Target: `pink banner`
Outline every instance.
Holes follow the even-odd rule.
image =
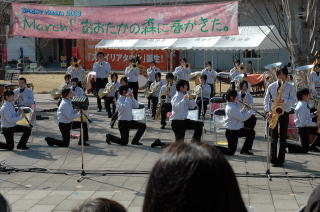
[[[173,38],[204,37],[230,35],[238,34],[238,2],[235,1],[221,3],[193,5],[173,6],[145,6],[123,7],[73,7],[12,3],[13,13],[13,34],[16,35],[33,37],[75,39],[152,39]]]

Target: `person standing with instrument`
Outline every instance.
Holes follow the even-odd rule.
[[[16,112],[16,111],[13,104],[14,100],[14,92],[9,90],[8,90],[4,92],[4,103],[1,108],[0,110],[1,120],[1,125],[2,131],[6,140],[6,143],[4,143],[0,142],[0,149],[14,150],[14,133],[17,132],[23,132],[23,134],[17,146],[17,150],[18,149],[26,150],[30,148],[26,145],[31,133],[31,125],[30,127],[17,125],[16,123],[24,118],[25,118],[24,112],[20,110],[20,114]]]
[[[217,73],[212,67],[212,63],[213,62],[209,61],[207,62],[206,62],[205,66],[206,68],[202,70],[201,74],[207,76],[207,81],[206,81],[209,86],[211,87],[211,91],[210,95],[211,99],[215,94],[215,81],[218,74]]]
[[[174,83],[173,85],[174,75],[170,72],[166,74],[166,78],[167,84],[166,84],[161,87],[159,97],[160,105],[157,112],[158,114],[160,111],[161,117],[161,129],[165,129],[166,124],[167,113],[172,111],[171,98],[175,95],[176,91],[176,86]]]
[[[156,75],[156,73],[160,72],[160,69],[156,67],[156,63],[157,62],[153,61],[152,60],[151,65],[147,70],[148,77],[147,88],[150,89],[151,84],[155,81]],[[148,98],[148,110],[150,107],[150,101]]]
[[[78,80],[78,86],[82,88],[83,88],[82,82],[84,81],[84,74],[85,74],[84,70],[80,64],[79,65],[80,61],[75,57],[72,57],[71,60],[71,64],[67,69],[67,70],[66,74],[70,74],[71,75],[71,79],[73,78],[77,78]]]
[[[150,92],[148,97],[148,101],[150,99],[152,103],[152,118],[155,119],[156,113],[157,108],[159,100],[159,95],[161,87],[165,84],[162,80],[161,82],[161,73],[159,72],[157,72],[155,77],[155,81],[151,84],[150,88]]]
[[[230,71],[229,78],[230,76],[230,81],[231,81],[238,75],[242,73],[239,72],[240,60],[235,60],[234,62],[234,66]]]
[[[25,78],[19,78],[19,88],[18,88],[13,91],[14,93],[14,99],[18,107],[19,106],[27,106],[31,108],[31,106],[35,103],[34,99],[34,95],[32,90],[31,89],[27,87],[27,82]]]
[[[207,79],[207,75],[203,74],[201,76],[201,84],[196,86],[195,90],[198,90],[199,88],[199,94],[196,99],[196,103],[198,107],[198,119],[200,119],[201,114],[203,108],[203,112],[202,116],[204,120],[207,109],[207,105],[208,107],[211,92],[211,88],[209,84],[206,83]]]
[[[69,74],[65,74],[64,77],[65,82],[60,86],[60,88],[61,90],[65,88],[70,88],[72,86],[71,81],[71,75]]]
[[[286,67],[276,70],[277,81],[269,85],[266,92],[264,99],[264,108],[269,117],[269,127],[271,131],[271,140],[270,157],[270,161],[273,166],[283,166],[285,159],[286,143],[288,127],[289,119],[289,113],[291,110],[292,105],[296,102],[296,94],[294,86],[290,83],[286,81],[288,75],[288,71]],[[278,137],[280,137],[280,144],[279,152],[277,152]],[[278,134],[278,126],[280,126],[280,136]]]
[[[251,109],[252,108],[254,104],[252,95],[250,93],[248,81],[242,80],[239,85],[240,92],[239,90],[238,95],[238,100],[240,100],[240,104],[242,103],[246,104],[242,106],[245,108],[247,104]],[[252,115],[249,119],[244,122],[244,128],[254,129],[256,124],[257,119],[255,115],[253,113]]]
[[[125,76],[126,76],[128,80],[128,84],[129,88],[133,91],[133,95],[136,100],[138,100],[138,94],[139,86],[138,79],[140,71],[140,69],[138,68],[136,59],[132,58],[130,61],[130,66],[126,67],[125,72]]]
[[[312,72],[311,71],[310,75],[311,91],[314,97],[315,96],[320,96],[320,64],[315,64],[315,65]]]
[[[82,88],[78,86],[79,84],[78,78],[74,78],[72,79],[71,80],[71,84],[72,84],[71,88],[74,94],[74,96],[78,96],[80,97],[84,96],[84,92]]]
[[[175,78],[176,76],[176,81],[181,80],[185,80],[189,82],[189,76],[191,72],[190,66],[191,65],[187,63],[187,59],[186,58],[182,58],[181,60],[180,58],[180,66],[176,67],[174,72]]]
[[[116,110],[117,92],[120,86],[120,84],[118,81],[118,77],[117,73],[112,73],[111,76],[111,82],[109,82],[106,86],[107,91],[108,93],[105,100],[105,104],[106,110],[108,114],[109,119],[110,118],[114,115]],[[111,103],[112,105],[112,113],[111,110]]]
[[[101,100],[98,95],[99,89],[104,88],[105,88],[106,85],[108,81],[108,77],[111,70],[110,64],[109,63],[105,61],[104,54],[103,52],[98,52],[97,55],[97,60],[93,65],[93,70],[96,74],[96,88],[97,98],[98,112],[101,112],[102,109]]]

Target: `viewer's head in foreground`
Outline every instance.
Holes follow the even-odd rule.
[[[78,207],[72,210],[72,212],[126,212],[126,210],[122,205],[115,201],[104,198],[95,198],[97,199],[89,200],[88,200],[83,203]]]

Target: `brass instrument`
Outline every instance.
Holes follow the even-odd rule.
[[[146,98],[150,98],[152,95],[160,90],[162,85],[161,84],[160,80],[159,82],[158,82],[151,84],[150,88],[151,89],[147,90],[146,95],[145,93]]]
[[[276,71],[282,66],[282,62],[278,62],[276,63],[275,63],[267,65],[264,67],[267,71],[263,73],[263,77],[265,88],[266,88],[272,83],[276,81],[277,81]]]
[[[182,66],[182,68],[187,69],[188,69],[192,66],[188,63],[186,63],[186,64]]]
[[[244,107],[255,112],[256,113],[260,115],[264,118],[266,118],[264,114],[259,112],[259,111],[256,110],[252,107],[246,103],[242,101],[238,101],[242,104],[243,104]]]
[[[279,117],[279,116],[283,115],[284,111],[281,104],[280,105],[280,101],[282,101],[282,95],[284,87],[285,82],[286,81],[282,82],[281,86],[278,91],[277,96],[277,97],[274,102],[274,106],[272,108],[271,112],[272,116],[270,120],[269,121],[269,128],[274,129],[276,127]]]
[[[172,87],[172,85],[168,84],[167,85],[167,86],[165,94],[162,96],[161,97],[161,101],[159,106],[156,111],[156,114],[155,119],[158,120],[160,119],[161,115],[161,113],[163,105],[170,94]]]
[[[99,89],[98,94],[99,98],[103,98],[108,95],[114,90],[116,83],[114,82],[110,84],[106,84],[108,85],[104,88]]]
[[[61,96],[62,94],[62,90],[60,89],[53,89],[50,94],[51,94],[51,96],[54,100],[58,100]]]
[[[80,64],[81,60],[76,61],[78,62],[72,62],[72,66],[74,70],[79,70],[80,68]]]

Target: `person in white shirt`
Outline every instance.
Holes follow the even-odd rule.
[[[152,61],[150,66],[147,70],[148,79],[147,86],[149,90],[151,85],[155,80],[156,74],[156,73],[160,72],[160,69],[156,67],[156,62],[154,61]],[[150,107],[150,102],[151,102],[148,98],[148,110]]]
[[[215,81],[218,74],[217,73],[212,67],[212,63],[213,62],[210,61],[206,62],[205,66],[206,68],[202,70],[201,74],[204,75],[204,74],[207,75],[207,84],[210,85],[211,89],[211,92],[210,97],[212,98],[215,94]]]
[[[120,96],[117,102],[118,118],[118,126],[120,133],[120,138],[110,134],[106,134],[106,143],[110,144],[113,143],[119,144],[124,146],[128,144],[129,140],[129,135],[130,129],[138,129],[131,143],[133,145],[143,145],[140,141],[141,138],[144,133],[146,128],[146,124],[136,121],[133,120],[132,108],[138,108],[139,104],[136,99],[133,98],[133,96],[132,92],[128,92],[129,88],[127,85],[123,85],[125,86],[120,86],[119,90]]]
[[[33,91],[29,88],[27,86],[27,82],[25,78],[19,78],[19,88],[15,89],[14,92],[14,97],[15,101],[18,106],[26,106],[30,107],[35,103],[34,98]]]
[[[171,98],[175,95],[176,91],[176,86],[173,82],[174,78],[174,75],[170,72],[166,74],[166,79],[167,83],[161,87],[159,97],[159,102],[164,101],[163,105],[161,109],[161,129],[165,129],[166,124],[167,125],[166,121],[167,115],[167,113],[172,111]],[[169,95],[167,97],[166,94],[168,91]]]
[[[252,115],[252,110],[247,110],[246,108],[242,109],[238,103],[238,94],[236,90],[230,88],[226,94],[227,105],[225,110],[226,114],[225,126],[226,128],[225,136],[226,136],[228,143],[228,147],[217,146],[217,148],[221,150],[223,154],[230,155],[234,155],[237,149],[238,138],[245,137],[245,142],[239,154],[253,155],[253,153],[249,150],[253,148],[252,147],[255,136],[255,131],[252,129],[244,128],[244,121],[248,120]]]
[[[115,114],[116,108],[116,101],[118,93],[117,92],[121,84],[118,81],[118,77],[117,73],[112,73],[111,76],[111,82],[107,83],[106,87],[107,87],[111,88],[111,92],[106,96],[105,103],[106,103],[105,108],[106,106],[106,112],[108,113],[108,117],[111,118]],[[112,105],[112,113],[111,110],[111,103]]]
[[[270,84],[267,89],[264,99],[264,108],[266,113],[268,113],[269,119],[270,121],[272,117],[272,112],[271,112],[278,95],[278,91],[283,83],[283,90],[281,99],[278,105],[282,107],[284,111],[283,115],[279,116],[278,122],[275,128],[271,130],[271,136],[270,161],[273,166],[283,166],[285,159],[286,144],[287,134],[289,119],[289,112],[291,111],[291,107],[295,104],[296,100],[296,92],[294,86],[290,83],[286,81],[288,75],[288,71],[286,67],[283,68],[278,70],[277,69],[276,73],[278,81]],[[280,144],[279,152],[277,151],[278,137],[280,137]],[[280,125],[280,136],[278,134],[278,125]]]
[[[96,94],[98,94],[100,88],[105,88],[105,87],[108,81],[108,77],[111,70],[110,64],[109,63],[105,61],[104,54],[103,52],[98,52],[97,55],[97,60],[93,65],[93,70],[96,74],[96,83],[95,87],[96,91]],[[98,108],[98,112],[101,112],[102,109],[101,100],[99,97],[99,95],[97,95],[97,101]]]
[[[49,137],[45,137],[46,142],[49,146],[68,147],[70,143],[70,135],[71,129],[76,129],[81,128],[81,122],[79,121],[74,121],[74,119],[80,118],[80,113],[76,110],[74,109],[71,101],[74,94],[70,88],[67,88],[62,90],[62,100],[57,111],[57,117],[59,124],[58,124],[60,131],[62,135],[62,140],[57,139]],[[88,127],[86,122],[83,122],[83,130],[84,144],[85,146],[89,146],[88,141],[89,140],[88,135]],[[81,135],[79,139],[78,145],[81,145]]]
[[[71,75],[71,78],[77,78],[78,80],[78,86],[82,88],[82,83],[84,80],[84,73],[85,73],[83,68],[82,67],[79,63],[80,63],[76,57],[72,57],[71,60],[71,65],[67,68],[67,72],[66,73]]]
[[[18,121],[22,120],[24,116],[24,111],[16,112],[15,108],[13,104],[14,100],[14,95],[13,91],[8,90],[4,92],[4,103],[1,108],[0,111],[1,121],[1,125],[2,131],[6,141],[6,143],[0,142],[0,149],[13,150],[14,148],[14,133],[17,132],[23,132],[23,134],[17,146],[17,150],[18,149],[26,150],[30,148],[26,145],[31,133],[31,128],[26,126],[20,126],[16,124]]]
[[[320,95],[320,64],[315,64],[315,65],[312,72],[310,74],[310,84],[311,84],[310,86],[313,97],[314,96]]]
[[[139,86],[138,79],[140,72],[140,70],[137,64],[136,58],[135,60],[133,57],[130,61],[130,66],[126,67],[125,72],[125,76],[127,77],[128,83],[129,88],[133,91],[134,98],[137,100],[138,100],[138,92]]]
[[[320,135],[316,132],[320,127],[320,123],[314,122],[312,121],[312,117],[308,103],[310,96],[310,92],[308,88],[304,88],[297,92],[297,96],[298,102],[295,108],[294,121],[299,133],[301,145],[289,143],[287,143],[287,148],[288,146],[289,153],[306,153],[309,151],[320,152],[320,151],[316,146],[320,146]],[[314,134],[317,137],[314,139]],[[310,137],[313,137],[311,140]],[[309,145],[311,142],[311,146]]]
[[[250,93],[249,84],[247,81],[243,80],[242,80],[239,85],[240,92],[239,90],[238,95],[238,100],[245,103],[250,107],[252,108],[254,103],[252,95]],[[249,119],[244,122],[244,126],[245,128],[254,129],[256,124],[257,119],[255,115],[253,113],[252,115]],[[244,105],[240,103],[241,107],[245,107]]]
[[[187,59],[186,58],[182,58],[181,60],[180,58],[180,66],[176,67],[174,73],[175,76],[177,81],[180,80],[184,80],[189,81],[189,75],[191,74],[191,70],[189,66],[191,66],[187,63]]]
[[[154,93],[151,95],[150,96],[148,99],[150,99],[152,103],[152,118],[155,119],[156,112],[159,100],[159,95],[161,87],[166,83],[162,81],[161,80],[161,74],[162,73],[158,72],[156,74],[156,80],[151,84],[151,88],[155,89]]]
[[[80,97],[84,96],[84,92],[82,88],[77,85],[79,85],[78,82],[79,82],[77,78],[73,78],[71,81],[72,86],[71,87],[72,90],[74,94],[74,96],[76,96]]]
[[[200,142],[202,134],[203,123],[199,121],[195,121],[193,120],[187,119],[189,109],[194,109],[196,106],[195,100],[191,99],[190,95],[186,92],[189,90],[189,85],[188,81],[184,80],[179,80],[176,84],[177,91],[171,101],[172,107],[172,114],[170,117],[172,129],[174,131],[176,142],[183,142],[184,140],[186,130],[194,130],[193,138],[191,142]]]
[[[204,110],[202,114],[203,120],[205,117],[205,116],[209,102],[211,91],[211,86],[206,83],[207,79],[207,75],[203,74],[201,76],[201,84],[196,86],[195,90],[200,89],[200,92],[199,97],[198,95],[196,101],[198,108],[198,118],[199,120],[201,115],[202,109]]]
[[[69,74],[65,74],[64,77],[65,82],[60,86],[61,90],[66,88],[70,88],[72,86],[71,83],[71,75]]]
[[[238,69],[238,68],[240,65],[240,60],[236,60],[234,63],[234,67],[230,70],[229,78],[230,76],[230,81],[232,81],[237,75],[241,74]]]

